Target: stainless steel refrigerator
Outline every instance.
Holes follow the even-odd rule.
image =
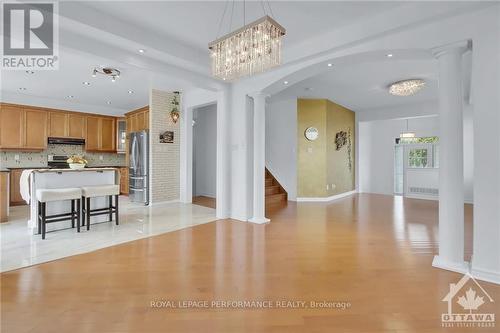
[[[129,199],[133,202],[143,203],[148,206],[149,202],[149,132],[146,130],[143,131],[135,132],[130,133],[129,144]]]

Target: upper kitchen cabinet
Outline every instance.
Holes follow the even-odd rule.
[[[126,151],[126,134],[127,130],[126,126],[126,122],[125,118],[118,118],[116,124],[117,122],[117,134],[116,141],[117,149],[116,149],[118,153],[125,153]]]
[[[81,139],[85,138],[85,116],[79,113],[51,111],[49,114],[49,137],[68,138],[76,138]]]
[[[44,150],[47,146],[48,122],[48,114],[45,110],[41,109],[26,107],[15,105],[7,105],[3,104],[0,108],[0,149],[35,150]]]
[[[72,138],[78,138],[83,139],[85,138],[86,128],[85,123],[86,125],[85,117],[84,115],[77,113],[71,114],[73,113],[68,113],[68,136]]]
[[[91,151],[114,152],[116,151],[116,122],[115,118],[111,117],[87,116],[86,129],[87,127],[85,151]]]
[[[0,105],[0,147],[5,149],[14,148],[21,148],[24,142],[23,138],[24,130],[23,112],[22,108],[15,106]]]
[[[126,114],[127,130],[128,133],[133,132],[141,131],[149,128],[149,106],[147,106],[142,108],[132,111]]]
[[[25,148],[30,149],[44,150],[47,146],[47,127],[48,115],[46,111],[42,110],[33,109],[25,108]]]
[[[68,122],[67,124],[68,119],[67,114],[63,112],[49,112],[49,132],[48,136],[51,137],[67,137],[68,135]]]

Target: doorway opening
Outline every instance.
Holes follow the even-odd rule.
[[[217,150],[217,104],[211,104],[205,106],[193,109],[193,147],[192,182],[192,203],[195,204],[216,209],[216,176],[217,172],[216,168]]]

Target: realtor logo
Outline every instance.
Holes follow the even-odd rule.
[[[494,303],[493,299],[471,275],[467,273],[461,279],[458,283],[449,285],[449,293],[441,300],[447,303],[447,313],[442,313],[442,327],[470,327],[479,328],[483,327],[488,328],[495,327],[495,314],[482,311],[487,310],[490,303]]]
[[[57,7],[57,3],[3,3],[3,15],[2,69],[26,70],[41,69],[46,70],[57,69],[58,61],[58,28],[56,11]]]

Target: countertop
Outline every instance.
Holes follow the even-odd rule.
[[[0,172],[7,172],[7,173],[11,170],[7,169],[0,169]]]
[[[8,172],[9,170],[24,169],[32,169],[41,170],[45,169],[50,170],[54,170],[47,167],[38,167],[34,166],[36,167],[8,167],[1,169],[0,170]],[[127,168],[127,166],[119,166],[111,165],[109,166],[100,166],[90,167],[86,167],[86,169],[113,168]],[[57,169],[60,170],[68,170],[66,169]]]
[[[67,169],[69,168],[63,169],[34,169],[33,172],[40,173],[51,173],[72,172],[79,172],[100,171],[115,171],[119,168],[111,167],[96,167],[98,168],[93,168],[73,169]]]

